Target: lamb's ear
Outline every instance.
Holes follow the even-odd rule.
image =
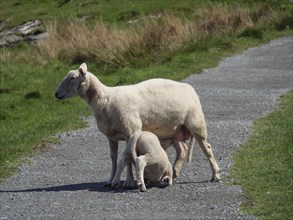
[[[86,75],[87,70],[87,66],[86,63],[84,63],[80,65],[79,69],[79,73],[83,75]]]

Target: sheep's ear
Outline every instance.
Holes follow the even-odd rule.
[[[83,75],[86,75],[87,70],[87,66],[86,63],[84,63],[80,65],[79,69],[79,73]]]

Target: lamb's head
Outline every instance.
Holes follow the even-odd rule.
[[[166,186],[171,186],[173,183],[172,177],[168,176],[166,176],[162,178],[162,180]]]
[[[85,82],[86,81],[87,65],[84,63],[80,65],[80,67],[76,70],[71,70],[67,75],[61,82],[58,87],[55,94],[55,97],[59,99],[64,99],[72,97],[79,94],[79,91],[84,81]]]

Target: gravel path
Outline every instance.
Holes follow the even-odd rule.
[[[109,148],[106,140],[97,130],[93,118],[88,118],[89,128],[60,134],[61,143],[49,146],[47,152],[41,153],[22,166],[19,173],[10,178],[0,186],[0,219],[157,219],[255,219],[244,215],[238,211],[243,197],[241,189],[236,186],[228,186],[225,179],[219,183],[210,183],[211,171],[207,160],[196,144],[192,163],[184,166],[181,174],[176,180],[174,186],[166,188],[152,187],[145,193],[140,193],[136,190],[122,190],[114,191],[104,186],[110,172]],[[201,74],[188,77],[184,81],[194,86],[201,99],[208,126],[209,140],[213,147],[215,155],[222,170],[223,177],[227,177],[231,163],[231,153],[246,141],[251,131],[252,122],[274,109],[278,98],[292,87],[292,59],[292,37],[285,37],[273,41],[266,45],[260,47],[248,49],[239,55],[224,59],[217,68],[206,70]],[[174,152],[171,148],[167,151],[173,162]]]

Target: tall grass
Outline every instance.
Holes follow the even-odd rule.
[[[209,39],[210,36],[219,37],[230,35],[246,28],[259,27],[263,25],[272,25],[277,19],[278,13],[272,6],[266,5],[252,7],[252,8],[235,5],[210,4],[198,11],[197,15],[189,19],[170,13],[162,13],[158,19],[145,19],[127,27],[118,27],[114,25],[106,25],[102,21],[98,21],[93,25],[89,25],[83,22],[77,20],[60,23],[54,22],[50,23],[47,28],[49,37],[38,44],[38,51],[44,58],[55,59],[63,59],[74,63],[78,63],[84,60],[92,61],[98,64],[105,64],[119,67],[132,66],[145,66],[151,63],[159,63],[164,61],[164,55],[170,54],[195,48],[202,43],[202,39]]]

